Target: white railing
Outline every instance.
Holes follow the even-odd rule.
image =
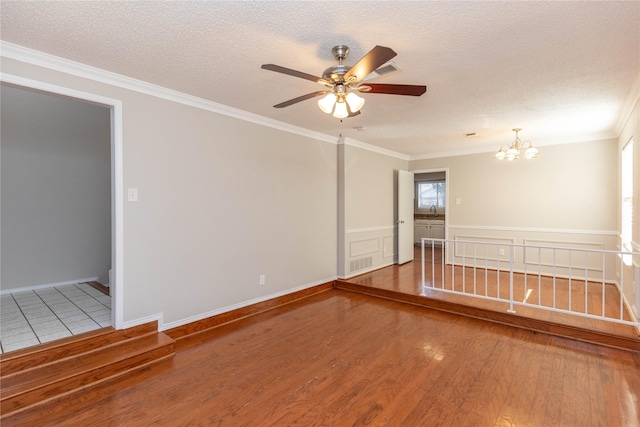
[[[432,239],[424,238],[421,245],[422,275],[423,290],[431,289],[509,304],[507,312],[516,313],[516,307],[527,307],[640,327],[640,323],[625,296],[640,293],[640,289],[631,290],[640,281],[640,253],[633,252],[547,246],[539,246],[465,240]]]

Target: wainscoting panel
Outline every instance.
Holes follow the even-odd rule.
[[[378,237],[373,238],[355,241],[350,241],[349,244],[350,249],[349,254],[350,258],[360,257],[361,256],[375,253],[379,251],[380,247],[380,241]]]
[[[362,229],[357,229],[347,230],[345,234],[345,264],[347,267],[345,274],[345,278],[361,274],[393,264],[396,254],[396,238],[394,226],[387,226]]]
[[[554,240],[538,239],[524,239],[524,244],[528,246],[534,246],[534,248],[527,248],[524,258],[525,264],[535,266],[539,265],[549,267],[555,266],[565,269],[587,269],[591,278],[594,272],[603,272],[603,259],[606,264],[606,258],[592,255],[586,256],[587,252],[581,252],[580,249],[593,250],[604,250],[604,246],[602,242],[561,241]],[[576,249],[576,251],[563,250],[562,248]],[[546,248],[542,249],[535,248],[535,246]]]
[[[478,245],[475,249],[473,244],[449,242],[455,246],[447,253],[447,262],[464,263],[471,266],[474,262],[480,267],[501,268],[508,266],[510,251],[509,246],[499,247],[508,244],[539,246],[549,248],[541,251],[532,248],[525,251],[520,247],[514,248],[514,270],[522,272],[535,269],[540,261],[541,270],[551,274],[583,276],[602,282],[603,258],[593,252],[586,260],[579,250],[616,250],[618,237],[616,231],[603,231],[518,228],[511,227],[467,226],[449,225],[449,235],[455,241],[485,242],[489,245]],[[607,274],[604,280],[610,283],[617,282],[615,275],[616,267],[615,258],[608,256],[604,261]],[[555,267],[553,266],[554,248],[566,248],[575,249],[570,257],[568,251],[555,250]]]
[[[501,245],[511,245],[516,243],[514,238],[510,238],[483,236],[454,234],[454,254],[456,262],[460,263],[464,260],[465,263],[475,260],[480,261],[492,261],[509,262],[509,247],[505,246],[501,247]],[[481,242],[490,244],[476,245],[468,242]]]

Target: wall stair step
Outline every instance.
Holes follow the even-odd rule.
[[[5,354],[0,361],[0,419],[55,399],[92,388],[104,382],[132,373],[149,366],[172,358],[175,354],[175,341],[165,334],[156,332],[156,325],[152,324],[119,331],[108,329],[104,332],[80,336],[75,340],[69,339],[62,343],[24,351]]]

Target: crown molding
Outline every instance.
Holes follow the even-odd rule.
[[[335,136],[320,133],[231,107],[191,95],[112,72],[59,57],[15,44],[0,40],[0,57],[15,60],[37,66],[125,89],[227,116],[321,141],[336,144]]]
[[[401,153],[386,149],[363,142],[358,140],[347,137],[340,137],[343,141],[344,145],[348,145],[387,156],[407,161],[411,160],[410,156]]]
[[[617,134],[604,132],[597,135],[582,135],[569,137],[564,139],[544,140],[536,141],[535,146],[540,147],[582,143],[591,142],[604,141],[618,138]],[[496,151],[495,149],[489,150],[485,147],[481,147],[476,149],[468,149],[456,151],[441,152],[435,153],[409,156],[409,161],[411,161],[450,157],[463,156],[481,154],[487,154],[493,157]]]

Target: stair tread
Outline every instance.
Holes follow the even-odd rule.
[[[69,358],[92,351],[99,351],[107,347],[113,346],[125,341],[143,335],[154,334],[158,331],[155,322],[146,324],[123,330],[115,330],[111,328],[106,328],[67,338],[54,342],[0,355],[0,374],[2,379],[21,371],[32,369],[52,363],[57,363],[62,359]]]
[[[173,345],[174,340],[162,332],[151,335],[145,335],[124,341],[118,345],[107,348],[101,351],[91,351],[85,354],[80,354],[73,358],[64,359],[54,364],[50,363],[8,376],[2,379],[1,387],[2,393],[1,399],[5,400],[35,388],[43,387],[85,373],[97,370],[105,366],[111,365],[160,348]]]

